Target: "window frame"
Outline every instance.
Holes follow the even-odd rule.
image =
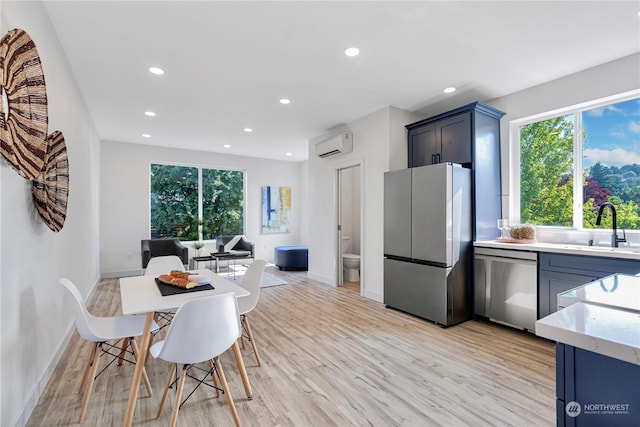
[[[247,169],[226,167],[219,167],[203,164],[175,162],[163,161],[150,161],[148,168],[148,221],[147,232],[150,239],[151,237],[151,170],[153,165],[177,166],[181,167],[196,168],[198,176],[198,221],[203,219],[203,196],[202,169],[234,171],[242,173],[243,179],[243,197],[242,204],[243,212],[242,225],[243,233],[246,233],[247,219]],[[203,239],[203,233],[199,227],[199,234],[198,241],[209,242],[215,241],[215,239]],[[196,242],[192,240],[185,240],[181,242],[187,243]],[[173,238],[178,236],[169,236]]]
[[[521,118],[509,121],[509,186],[510,190],[509,205],[509,223],[521,223],[520,198],[521,194],[520,159],[520,128],[525,125],[567,115],[574,114],[574,129],[583,129],[582,114],[585,111],[637,98],[640,96],[640,89],[606,97]],[[536,228],[553,231],[599,231],[596,229],[587,229],[583,227],[583,188],[582,177],[583,165],[582,156],[575,155],[583,149],[583,132],[574,131],[573,150],[574,155],[573,170],[573,227],[543,225],[537,225]],[[629,230],[626,232],[640,234],[640,230]]]

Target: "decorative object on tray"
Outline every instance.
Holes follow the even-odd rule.
[[[507,243],[528,244],[536,243],[538,241],[535,239],[525,239],[505,238],[498,238],[496,239],[498,242]]]
[[[55,131],[48,136],[45,157],[45,162],[42,170],[32,181],[32,193],[34,203],[42,219],[52,231],[58,232],[63,228],[66,217],[69,186],[69,169],[67,151],[64,137],[61,131]]]
[[[0,105],[0,152],[11,165],[22,176],[28,179],[35,179],[41,172],[45,164],[48,130],[48,110],[45,81],[40,58],[34,42],[24,30],[18,28],[8,31],[0,41],[0,95],[2,99]]]
[[[189,280],[188,278],[188,274],[184,277],[172,274],[163,274],[158,277],[158,280],[165,284],[179,287],[187,289],[190,289],[196,286],[196,283]]]
[[[164,283],[157,278],[156,277],[155,281],[158,288],[162,295],[165,296],[186,293],[210,290],[215,289],[211,284],[207,284],[193,287],[188,289]]]
[[[519,244],[536,243],[536,231],[534,226],[530,224],[514,224],[509,227],[509,237],[501,237],[496,240],[498,241],[508,243],[521,243]]]
[[[534,227],[530,224],[518,224],[510,226],[510,237],[515,239],[534,240],[536,239],[536,232]]]

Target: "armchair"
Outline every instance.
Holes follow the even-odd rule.
[[[152,257],[172,255],[178,256],[185,265],[189,263],[188,248],[181,243],[178,238],[159,238],[157,239],[151,239],[141,240],[141,246],[142,268],[146,268],[149,261]]]

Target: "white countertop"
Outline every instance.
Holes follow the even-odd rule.
[[[622,246],[618,248],[614,248],[601,246],[592,246],[571,244],[551,243],[528,243],[524,244],[516,243],[508,243],[493,240],[489,241],[475,241],[473,246],[490,248],[542,252],[563,253],[568,254],[588,256],[608,257],[640,260],[640,247],[634,246]]]
[[[557,300],[559,309],[567,307],[577,302],[582,302],[632,311],[640,314],[640,276],[636,276],[621,274],[614,274],[559,294]]]
[[[536,335],[634,364],[640,365],[640,313],[628,311],[582,302],[578,302],[535,322]]]

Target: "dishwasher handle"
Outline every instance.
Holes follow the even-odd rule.
[[[526,265],[537,266],[537,261],[533,260],[524,259],[518,258],[513,258],[494,256],[490,255],[476,254],[475,257],[477,259],[500,262],[504,262],[522,264]]]

